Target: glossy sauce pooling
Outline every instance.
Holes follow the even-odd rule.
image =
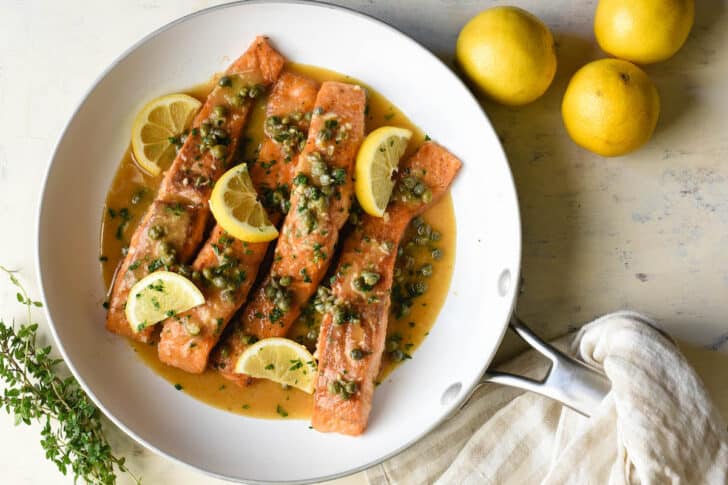
[[[426,278],[428,288],[425,294],[414,299],[408,315],[398,317],[390,313],[388,325],[388,337],[394,352],[385,352],[379,377],[380,382],[399,364],[402,357],[409,358],[427,335],[435,321],[447,295],[454,263],[455,239],[456,232],[452,200],[449,194],[423,215],[425,222],[441,235],[440,239],[424,247],[416,247],[410,252],[414,257],[416,269],[427,263],[432,264],[432,276]],[[247,388],[238,387],[210,370],[201,375],[193,375],[165,365],[158,361],[156,347],[132,342],[134,350],[150,368],[180,390],[204,402],[235,413],[264,418],[309,418],[311,411],[312,397],[295,389],[285,389],[271,381],[259,380]],[[100,260],[105,284],[110,287],[116,269],[122,258],[122,252],[140,219],[153,199],[162,177],[151,177],[138,168],[129,150],[127,150],[109,190],[102,219]],[[425,134],[408,120],[395,106],[371,88],[368,88],[367,133],[381,126],[389,125],[407,128],[414,133],[405,157],[410,156],[425,139]],[[246,141],[238,159],[242,161],[254,158],[256,149],[263,138],[263,124],[265,117],[265,99],[259,99],[251,115],[245,135]],[[328,80],[361,83],[347,76],[316,67],[291,64],[286,69],[311,77],[321,82]],[[304,337],[310,329],[303,317],[291,330],[290,336],[310,345]],[[186,92],[203,101],[214,84],[213,80]],[[442,257],[436,261],[430,256],[434,246],[441,251]],[[411,228],[405,239],[410,240],[416,236]]]

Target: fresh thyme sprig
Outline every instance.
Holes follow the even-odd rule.
[[[91,484],[112,484],[116,482],[116,470],[128,474],[137,485],[142,482],[126,467],[124,458],[114,455],[102,429],[101,413],[93,404],[72,376],[65,378],[58,376],[63,360],[50,357],[51,346],[40,347],[36,340],[37,324],[32,322],[32,307],[42,307],[42,302],[32,300],[13,272],[0,265],[0,270],[8,275],[12,284],[18,288],[17,301],[27,307],[27,322],[16,327],[15,323],[8,325],[0,319],[0,379],[3,385],[3,392],[0,396],[0,406],[15,417],[15,424],[37,422],[42,425],[40,442],[47,459],[51,460],[65,476],[70,469],[74,476],[74,482],[81,480]]]

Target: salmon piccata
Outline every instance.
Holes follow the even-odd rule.
[[[365,215],[345,241],[331,287],[326,298],[326,309],[322,318],[317,348],[318,360],[318,374],[315,387],[312,425],[317,431],[359,435],[365,430],[370,412],[375,384],[384,349],[394,270],[398,245],[411,219],[421,213],[445,194],[461,166],[461,162],[440,145],[427,141],[412,157],[401,165],[395,190],[384,217],[380,218]],[[423,197],[411,188],[425,184],[431,196]]]
[[[160,361],[191,373],[201,373],[206,369],[209,355],[229,321],[246,300],[270,243],[247,243],[233,238],[217,225],[192,265],[193,274],[205,297],[205,303],[164,321],[158,346],[158,354]],[[266,107],[265,140],[260,148],[257,159],[249,168],[252,181],[273,224],[277,225],[288,211],[290,186],[299,152],[305,142],[310,117],[318,89],[318,83],[306,77],[284,72],[274,86]]]
[[[365,121],[366,95],[361,86],[337,82],[324,82],[317,96],[307,140],[298,162],[291,192],[290,207],[277,242],[270,271],[245,307],[233,330],[221,344],[213,359],[213,365],[225,376],[241,384],[248,382],[246,377],[234,373],[235,364],[242,353],[252,341],[265,338],[285,336],[324,276],[331,262],[339,232],[348,218],[353,190],[353,164],[364,135]]]
[[[207,205],[213,185],[227,168],[233,158],[255,98],[277,80],[286,60],[271,47],[266,38],[258,36],[248,50],[228,68],[220,82],[214,88],[193,121],[190,132],[163,179],[155,200],[133,234],[127,253],[118,270],[110,296],[106,325],[109,331],[143,342],[154,342],[156,326],[132,329],[125,316],[125,305],[131,287],[143,277],[156,270],[167,269],[185,274],[191,271],[186,264],[194,255],[202,240],[210,213]]]

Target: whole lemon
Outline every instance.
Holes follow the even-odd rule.
[[[579,145],[597,154],[608,157],[626,154],[643,145],[652,136],[659,114],[659,98],[656,88],[645,72],[630,62],[618,59],[603,59],[589,63],[576,72],[570,81],[565,93],[562,104],[562,115],[566,129],[573,140]]]
[[[470,20],[461,31],[458,37],[456,47],[456,60],[467,76],[486,94],[497,101],[509,105],[522,105],[537,99],[547,90],[555,75],[557,63],[553,37],[548,27],[535,16],[524,10],[514,7],[496,7],[481,12]]]
[[[694,22],[695,0],[600,0],[597,7],[594,24],[596,38],[602,49],[613,56],[644,64],[662,61],[669,58],[676,53],[685,42]]]

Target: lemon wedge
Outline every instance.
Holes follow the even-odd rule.
[[[365,212],[373,216],[380,217],[384,215],[388,203],[395,183],[392,176],[397,170],[399,161],[406,149],[412,134],[410,130],[397,127],[385,126],[375,130],[368,135],[363,142],[357,155],[355,170],[356,175],[355,190],[357,198]]]
[[[192,281],[176,273],[165,271],[159,271],[150,274],[138,281],[130,290],[125,309],[126,317],[133,331],[137,332],[149,326],[153,325],[174,315],[188,310],[205,302],[204,296]]]
[[[166,169],[173,160],[176,153],[175,141],[190,127],[195,116],[201,106],[200,101],[188,95],[182,94],[171,94],[154,99],[146,104],[137,115],[133,123],[131,141],[132,151],[135,159],[142,168],[153,175],[158,175],[162,169]]]
[[[249,242],[265,242],[275,239],[278,235],[277,229],[270,223],[266,211],[257,199],[257,193],[249,176],[248,169],[244,163],[229,170],[218,180],[213,189],[210,200],[210,209],[218,224],[226,231],[239,240]]]
[[[316,363],[311,353],[303,346],[292,340],[283,338],[268,338],[259,341],[247,348],[240,357],[235,366],[235,372],[258,378],[264,378],[282,384],[298,388],[309,394],[313,392],[316,374]]]

